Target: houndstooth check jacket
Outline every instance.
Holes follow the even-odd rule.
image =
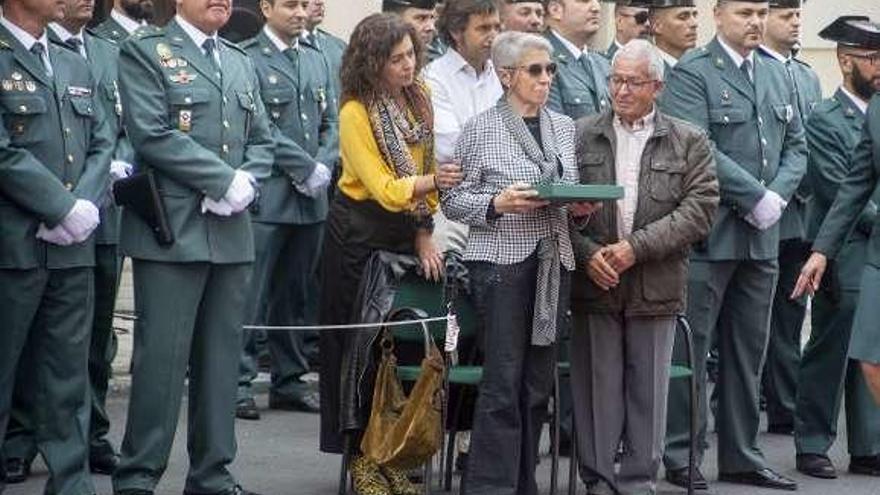
[[[460,161],[464,177],[460,184],[442,196],[442,210],[447,217],[471,226],[465,256],[465,260],[482,261],[505,265],[521,262],[533,253],[541,239],[556,236],[561,264],[568,270],[574,270],[574,259],[569,234],[569,218],[566,208],[552,205],[526,214],[505,214],[492,220],[487,220],[487,210],[493,197],[512,184],[518,182],[533,184],[553,180],[574,183],[578,182],[574,143],[575,131],[573,121],[568,117],[543,108],[540,113],[541,138],[543,142],[543,152],[529,131],[522,118],[513,112],[506,100],[502,99],[495,106],[471,119],[466,125],[457,142],[455,156]]]

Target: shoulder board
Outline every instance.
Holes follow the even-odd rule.
[[[258,48],[260,44],[260,40],[256,37],[253,37],[242,41],[237,45],[242,49],[246,50],[254,48]]]
[[[798,58],[793,58],[793,61],[797,62],[799,64],[808,68],[812,68],[810,64],[809,64],[805,61]]]
[[[139,27],[131,36],[137,39],[143,39],[161,36],[165,34],[165,30],[161,27],[152,25],[145,25]]]
[[[687,51],[685,54],[683,54],[679,61],[676,65],[692,61],[707,58],[712,56],[711,52],[704,46]]]
[[[843,106],[842,102],[840,102],[836,96],[832,96],[822,101],[814,108],[813,112],[830,112],[835,110]]]
[[[219,37],[220,42],[224,45],[244,55],[247,55],[243,48],[238,44],[228,40],[222,37]]]

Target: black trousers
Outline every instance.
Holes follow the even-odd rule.
[[[468,470],[462,492],[471,495],[485,494],[500,495],[537,495],[535,471],[541,427],[546,418],[547,402],[552,391],[557,346],[531,346],[532,323],[538,262],[534,254],[522,262],[510,265],[498,265],[490,263],[471,263],[471,279],[482,281],[481,290],[477,291],[484,327],[484,372],[475,411]],[[563,278],[560,290],[559,330],[567,324],[568,273],[563,269]]]

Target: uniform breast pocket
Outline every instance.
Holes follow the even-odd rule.
[[[256,101],[252,91],[242,90],[244,91],[236,91],[237,100],[243,117],[242,121],[244,125],[244,131],[241,137],[244,142],[249,134],[257,109]]]
[[[113,114],[116,118],[121,119],[123,109],[119,95],[117,82],[115,81],[104,82],[102,90],[102,95],[104,99],[113,110]]]
[[[3,122],[13,144],[21,145],[43,141],[49,135],[41,125],[43,123],[41,117],[48,111],[48,103],[43,95],[0,95],[0,104],[3,110]]]
[[[679,201],[682,193],[682,179],[683,175],[682,164],[671,161],[657,161],[650,164],[650,182],[649,187],[651,199],[662,203]]]
[[[168,94],[169,114],[170,122],[172,126],[182,132],[190,133],[198,124],[200,126],[208,124],[216,125],[218,123],[200,122],[200,119],[208,117],[206,110],[210,97],[208,90],[204,88],[177,88],[170,90]]]
[[[778,104],[773,106],[773,113],[777,121],[784,125],[788,125],[792,120],[794,116],[794,109],[792,105],[788,104]]]
[[[291,104],[295,102],[296,92],[292,87],[285,87],[283,88],[275,88],[263,91],[263,100],[270,117],[273,122],[278,122],[284,119],[288,112],[294,111]]]
[[[710,125],[721,128],[740,124],[747,122],[749,117],[749,113],[745,108],[732,107],[724,108],[710,109],[709,114],[709,121]]]

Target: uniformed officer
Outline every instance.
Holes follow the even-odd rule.
[[[117,462],[116,452],[106,436],[109,431],[109,419],[105,410],[105,401],[116,345],[115,335],[111,327],[119,277],[119,260],[116,247],[118,234],[119,213],[108,195],[100,206],[100,224],[95,233],[94,312],[89,359],[89,379],[91,405],[83,411],[83,427],[88,428],[90,441],[89,457],[91,472],[110,475]],[[121,106],[118,99],[116,71],[117,49],[113,44],[85,32],[84,27],[92,17],[93,3],[82,0],[66,0],[64,18],[57,23],[50,24],[49,39],[90,60],[89,66],[97,86],[95,101],[103,106],[104,114],[114,136],[120,134]],[[25,405],[35,400],[20,395],[37,393],[31,371],[35,363],[25,359],[18,366],[24,372],[18,374],[12,414],[3,445],[3,455],[6,460],[8,482],[24,481],[30,470],[30,464],[37,453],[33,427],[33,411],[26,410]],[[125,177],[131,167],[131,148],[126,139],[117,139],[110,171],[113,178]]]
[[[762,375],[763,392],[765,397],[769,433],[792,434],[793,428],[798,364],[800,357],[801,331],[806,311],[806,299],[793,300],[789,298],[800,269],[809,254],[809,244],[806,240],[805,211],[810,192],[807,181],[803,180],[786,208],[780,221],[779,274],[777,290],[774,298],[767,355]],[[821,101],[822,93],[818,77],[809,65],[796,57],[801,37],[802,15],[802,0],[770,0],[770,8],[763,43],[756,52],[767,60],[774,60],[784,64],[792,82],[796,94],[798,111],[802,122],[806,122],[813,107]]]
[[[588,44],[601,27],[601,10],[598,0],[550,0],[547,4],[547,12],[545,22],[549,29],[546,36],[554,48],[553,57],[558,65],[557,74],[552,83],[548,103],[549,108],[575,119],[603,111],[609,107],[609,94],[607,80],[610,68],[608,61],[604,56],[589,49]]]
[[[87,408],[89,338],[93,300],[94,232],[100,221],[98,207],[107,195],[113,136],[97,100],[97,87],[84,59],[48,41],[46,24],[63,16],[63,5],[51,0],[6,0],[0,20],[0,107],[3,125],[0,129],[0,216],[3,234],[0,238],[0,368],[0,432],[6,431],[19,361],[33,363],[25,370],[32,393],[23,394],[22,408],[33,418],[36,446],[50,471],[44,492],[52,494],[90,495],[95,491],[87,468],[88,440],[86,429],[71,418]]]
[[[327,102],[333,76],[327,72],[321,55],[313,50],[301,48],[298,41],[306,26],[308,0],[264,0],[260,6],[267,23],[256,37],[241,43],[254,62],[259,78],[263,100],[272,121],[276,139],[275,163],[270,177],[260,182],[261,194],[259,210],[254,216],[256,260],[249,305],[250,321],[258,324],[279,325],[315,324],[315,312],[309,303],[319,289],[315,272],[320,253],[324,221],[327,214],[327,189],[338,154],[338,110]],[[302,332],[268,331],[267,335],[272,361],[272,383],[269,400],[270,408],[290,409],[318,412],[320,405],[316,392],[299,378],[310,370]],[[259,419],[250,386],[256,374],[256,357],[251,332],[246,332],[238,399],[237,416],[244,419]]]
[[[853,473],[880,476],[880,409],[873,401],[857,364],[847,359],[854,312],[859,298],[859,285],[869,240],[877,214],[877,201],[880,197],[875,193],[872,201],[868,202],[835,259],[819,290],[812,299],[812,328],[809,341],[803,350],[797,377],[797,397],[794,413],[794,428],[797,470],[821,478],[835,478],[837,473],[827,454],[836,437],[841,400],[846,393],[847,446],[850,457],[849,471]],[[807,208],[808,239],[815,237],[834,200],[839,186],[853,164],[853,154],[859,140],[869,100],[880,87],[880,27],[865,17],[840,17],[819,33],[820,37],[837,43],[837,56],[844,81],[834,95],[816,106],[807,123],[807,139],[810,152],[808,174],[813,196]]]
[[[614,13],[615,36],[607,49],[603,54],[611,62],[617,50],[633,39],[645,37],[649,34],[650,27],[649,22],[649,14],[650,0],[605,0],[615,2]]]
[[[757,55],[769,9],[767,0],[720,0],[714,10],[717,35],[707,46],[686,53],[668,76],[660,108],[706,130],[714,144],[722,201],[711,233],[706,242],[696,247],[690,259],[688,315],[695,334],[696,369],[702,409],[697,458],[701,462],[706,435],[705,361],[713,332],[719,347],[718,408],[717,420],[719,480],[782,489],[796,489],[796,483],[768,468],[758,445],[760,368],[765,351],[771,307],[778,271],[779,219],[806,171],[806,146],[793,86],[784,66]],[[670,388],[666,458],[667,478],[678,486],[687,484],[688,417],[687,392],[676,385]],[[701,474],[694,479],[695,485],[707,486]]]
[[[333,104],[338,108],[341,87],[339,80],[343,54],[347,45],[342,39],[333,35],[319,27],[323,22],[325,14],[325,0],[311,0],[309,4],[307,28],[303,34],[302,45],[320,52],[325,60],[329,73],[335,75],[333,90]]]
[[[425,47],[430,46],[433,41],[437,36],[436,19],[436,0],[383,0],[382,5],[382,12],[387,13],[393,13],[398,15],[415,29],[420,40]]]
[[[503,31],[512,31],[529,32],[537,34],[541,34],[544,29],[544,6],[542,2],[531,0],[499,0],[499,11]]]
[[[698,35],[698,10],[694,0],[651,0],[650,5],[650,23],[655,45],[664,62],[665,73],[667,76],[685,52],[696,46]]]
[[[129,37],[137,28],[148,23],[153,18],[153,0],[114,0],[114,4],[108,17],[94,28],[93,32],[95,35],[113,42],[118,43]]]
[[[269,121],[259,95],[259,84],[252,61],[240,47],[217,36],[217,30],[228,20],[232,5],[226,0],[180,0],[175,18],[162,28],[145,26],[120,45],[119,76],[126,130],[135,150],[137,170],[153,172],[175,242],[161,246],[149,226],[130,209],[124,208],[120,244],[124,254],[132,259],[136,320],[131,395],[121,458],[112,480],[116,495],[151,494],[165,470],[176,429],[184,383],[188,376],[188,447],[190,464],[184,494],[245,494],[227,468],[236,454],[234,417],[242,325],[245,314],[245,299],[254,260],[254,240],[248,208],[256,197],[255,181],[269,176],[274,146]]]

